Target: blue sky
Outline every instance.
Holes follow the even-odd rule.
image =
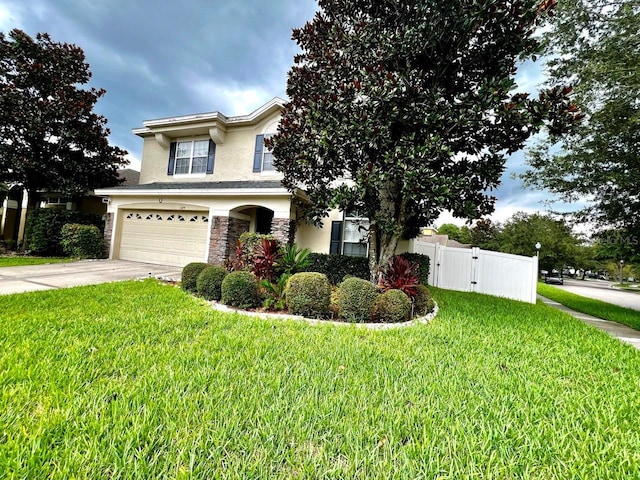
[[[128,150],[132,168],[138,169],[143,141],[131,133],[131,129],[142,126],[143,120],[176,115],[215,111],[235,115],[248,113],[275,96],[285,97],[286,76],[297,48],[291,37],[291,30],[311,20],[317,8],[316,0],[272,0],[268,2],[252,0],[185,0],[180,3],[144,0],[0,0],[0,31],[6,32],[17,27],[31,35],[47,31],[54,41],[74,43],[84,50],[93,75],[92,85],[106,89],[107,93],[97,104],[96,111],[108,118],[111,131],[110,142]],[[502,185],[495,193],[498,198],[494,219],[501,222],[517,211],[535,211],[545,209],[541,202],[550,196],[544,192],[522,190],[520,181],[510,179],[511,173],[523,170],[524,154],[519,151],[509,159]],[[533,92],[543,80],[541,66],[528,62],[521,68],[517,78],[520,89]],[[445,214],[438,223],[454,220]]]

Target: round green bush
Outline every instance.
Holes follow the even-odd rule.
[[[193,262],[188,264],[184,267],[182,271],[181,282],[182,287],[185,291],[195,293],[197,290],[197,279],[202,270],[210,265],[206,263],[200,262]]]
[[[417,293],[413,300],[414,302],[414,316],[423,316],[428,314],[432,312],[435,306],[435,303],[428,288],[422,284],[417,287]]]
[[[370,320],[372,313],[374,304],[378,294],[374,285],[369,281],[355,277],[348,277],[339,286],[337,292],[337,299],[338,313],[339,317],[345,320],[355,322],[366,322]]]
[[[293,275],[289,280],[285,291],[286,303],[289,313],[296,315],[300,315],[311,318],[325,318],[329,316],[331,296],[331,287],[326,275],[315,272],[302,272]]]
[[[372,317],[375,322],[392,323],[403,322],[409,320],[411,312],[411,301],[407,295],[400,290],[392,289],[379,295],[374,304]]]
[[[220,300],[221,296],[221,286],[224,279],[228,273],[224,267],[220,266],[208,266],[201,271],[197,278],[196,285],[198,295],[207,300]]]
[[[223,280],[221,286],[221,302],[226,305],[242,308],[253,308],[257,306],[259,302],[258,285],[257,278],[251,272],[243,271],[236,271],[228,274]]]

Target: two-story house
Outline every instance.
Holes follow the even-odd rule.
[[[292,195],[281,184],[282,175],[273,168],[271,152],[263,145],[264,137],[276,133],[284,103],[281,98],[275,98],[248,115],[228,117],[219,112],[183,116],[145,121],[142,128],[132,130],[144,141],[139,185],[99,189],[96,193],[109,198],[105,234],[111,258],[181,266],[194,261],[221,263],[233,250],[236,240],[245,231],[271,233],[283,242],[290,241],[319,253],[338,253],[367,256],[367,247],[362,230],[358,226],[361,221],[333,210],[320,229],[299,221]]]

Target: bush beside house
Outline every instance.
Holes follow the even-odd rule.
[[[397,256],[392,259],[383,275],[379,285],[372,284],[368,279],[368,264],[364,258],[335,255],[311,254],[299,250],[293,245],[283,247],[276,252],[273,239],[247,235],[242,240],[251,242],[253,246],[249,247],[243,242],[237,243],[236,254],[242,254],[242,262],[234,257],[225,262],[225,267],[213,266],[198,262],[189,264],[182,271],[182,288],[209,300],[219,300],[224,304],[234,307],[252,309],[261,304],[266,310],[286,310],[291,314],[313,318],[328,319],[333,318],[349,322],[376,322],[387,323],[404,322],[414,315],[423,316],[433,311],[435,305],[427,286],[418,281],[428,278],[429,258],[418,254]],[[309,271],[290,274],[303,267],[312,270],[315,266],[324,271]],[[329,276],[339,285],[333,285]]]
[[[96,225],[66,224],[61,228],[61,243],[64,253],[69,256],[79,258],[103,258],[104,242],[103,235]]]
[[[97,227],[102,235],[104,228],[104,222],[101,215],[85,213],[74,211],[43,208],[32,211],[27,220],[26,230],[27,244],[26,249],[37,255],[48,256],[60,256],[64,254],[64,249],[62,245],[62,229],[65,224],[72,224],[93,225]]]

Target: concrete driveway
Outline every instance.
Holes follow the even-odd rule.
[[[159,277],[180,280],[182,268],[171,266],[157,265],[119,260],[84,260],[70,263],[54,264],[0,268],[0,295],[6,294],[62,288],[111,282],[147,277]]]

